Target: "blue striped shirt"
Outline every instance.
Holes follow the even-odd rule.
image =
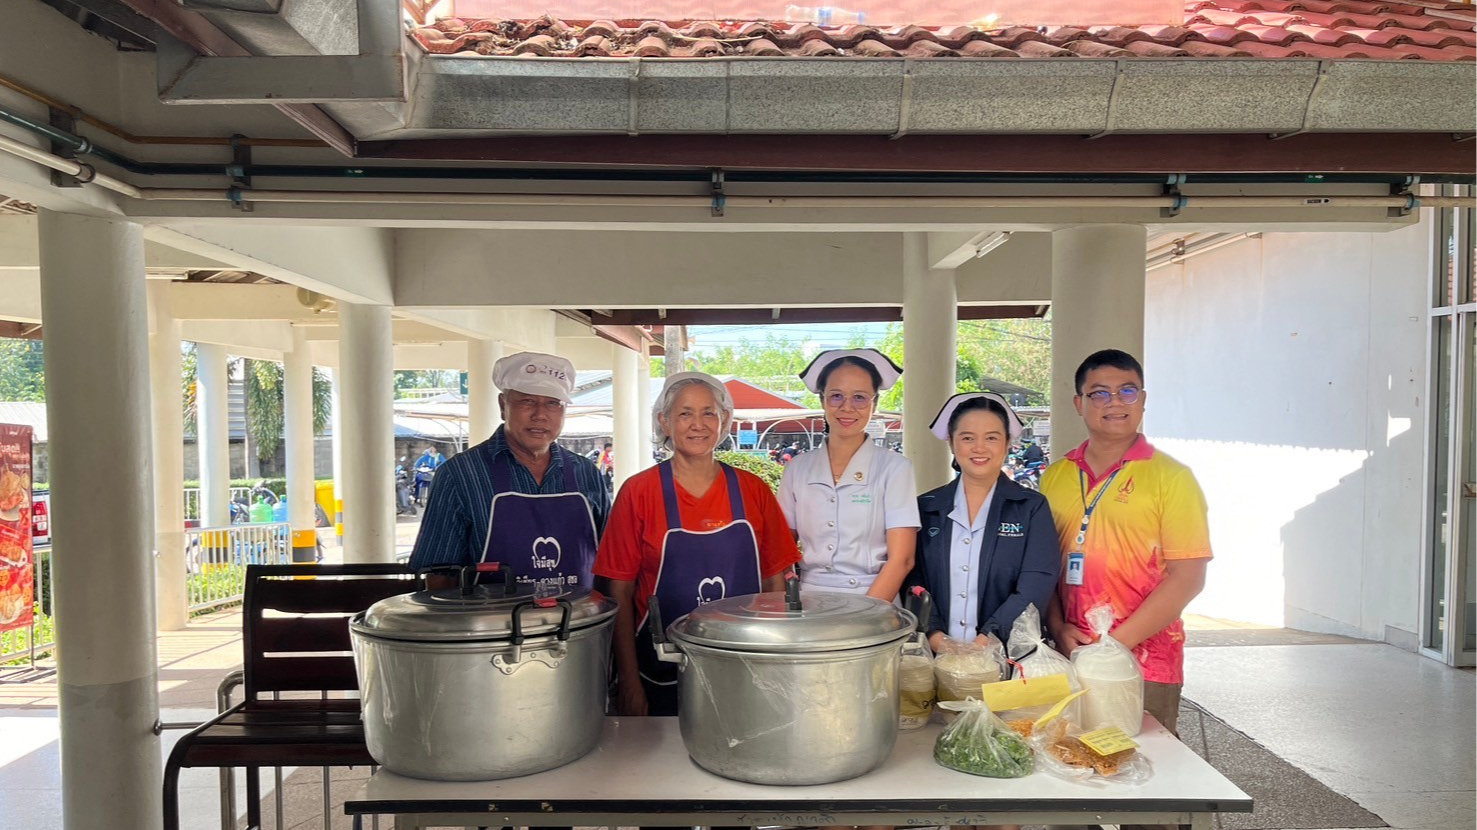
[[[490,439],[450,458],[437,469],[426,509],[410,560],[410,567],[420,569],[435,565],[470,564],[480,561],[489,531],[491,502],[497,492],[493,481],[490,462],[503,463],[499,456],[505,454],[512,463],[513,492],[533,495],[565,493],[564,454],[570,452],[556,443],[552,445],[550,463],[541,483],[536,481],[530,471],[513,457],[504,436],[504,429],[500,426]],[[605,526],[611,504],[604,478],[589,459],[571,452],[576,490],[590,502],[598,540]]]

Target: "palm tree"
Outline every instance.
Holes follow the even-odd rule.
[[[283,364],[276,362],[241,358],[234,362],[233,370],[239,365],[244,382],[247,430],[250,442],[259,459],[272,458],[281,442],[284,424],[283,383]],[[197,433],[196,413],[197,359],[194,344],[186,344],[182,360],[182,374],[185,426],[187,433]],[[314,366],[312,401],[314,435],[322,434],[331,419],[332,388],[327,375]]]

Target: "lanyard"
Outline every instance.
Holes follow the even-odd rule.
[[[1089,506],[1086,496],[1087,491],[1084,473],[1079,469],[1079,483],[1082,493],[1084,512],[1076,539],[1076,548],[1080,551],[1085,543],[1086,532],[1092,515],[1102,497],[1107,491],[1122,468],[1118,467],[1101,486],[1097,494]]]

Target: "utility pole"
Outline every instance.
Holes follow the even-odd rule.
[[[669,377],[685,370],[685,354],[684,350],[685,332],[682,326],[665,325],[663,334],[664,340],[664,359],[665,375]]]

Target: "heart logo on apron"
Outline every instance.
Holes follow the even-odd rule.
[[[532,545],[532,563],[534,567],[539,568],[553,570],[557,568],[562,556],[562,549],[558,539],[551,537],[536,537]]]
[[[724,598],[726,594],[726,583],[722,577],[714,577],[701,580],[698,585],[698,594],[697,599],[700,605]]]

